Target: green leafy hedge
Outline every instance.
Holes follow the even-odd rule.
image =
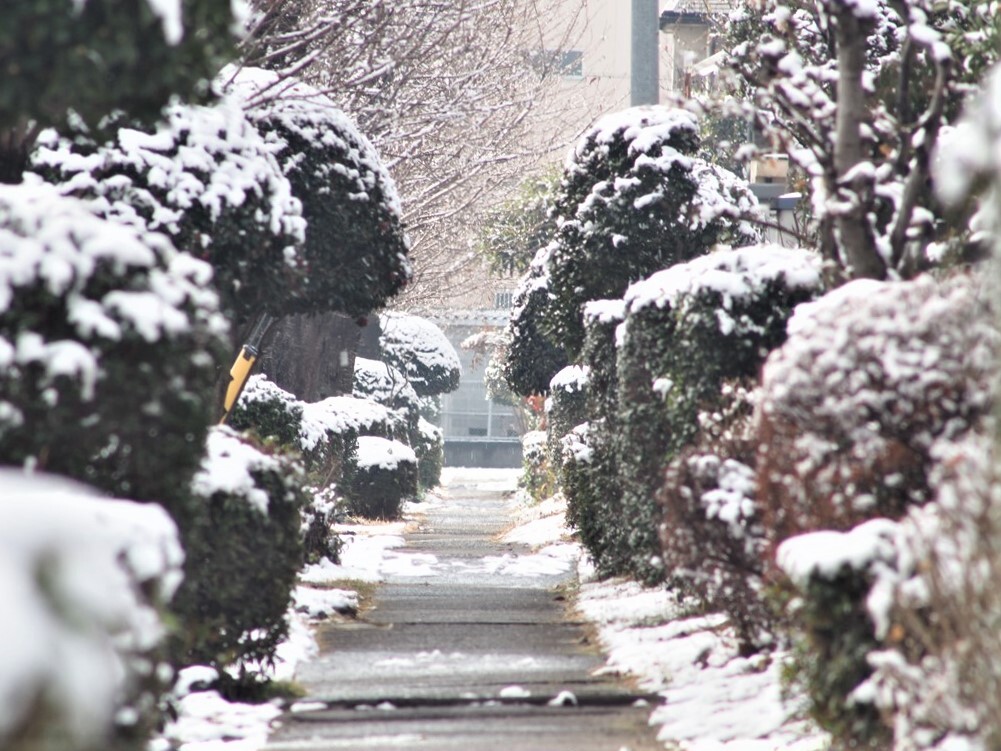
[[[209,435],[207,456],[191,487],[198,503],[192,514],[182,521],[182,535],[186,552],[185,578],[172,604],[181,617],[181,627],[173,636],[173,651],[178,664],[207,664],[219,669],[224,692],[235,697],[255,683],[255,667],[273,663],[277,646],[287,635],[286,613],[291,601],[291,593],[303,560],[301,513],[306,504],[300,465],[279,453],[271,453],[227,427],[217,427]]]
[[[657,532],[660,521],[654,498],[668,463],[699,436],[698,411],[721,407],[724,380],[755,376],[767,353],[786,339],[786,323],[796,305],[815,296],[820,286],[819,259],[809,252],[772,246],[754,246],[732,251],[721,251],[668,269],[630,287],[626,295],[627,313],[618,349],[619,400],[617,445],[627,543],[630,550],[629,570],[645,581],[661,580],[671,573],[664,569]]]
[[[349,490],[349,508],[354,513],[367,518],[378,519],[392,519],[398,516],[403,501],[415,498],[419,489],[418,463],[416,454],[411,448],[400,442],[378,437],[363,436],[358,439],[358,454],[357,465]]]

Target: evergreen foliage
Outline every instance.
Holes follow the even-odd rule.
[[[286,638],[289,629],[285,616],[291,601],[291,593],[303,560],[301,513],[306,504],[301,467],[281,454],[265,454],[263,448],[228,428],[215,428],[209,438],[207,457],[192,486],[199,504],[182,521],[186,555],[185,578],[172,604],[182,618],[182,627],[171,637],[175,661],[181,665],[205,664],[219,668],[222,691],[236,698],[257,683],[254,667],[273,664],[278,644]]]
[[[627,313],[618,356],[620,432],[617,437],[628,545],[631,551],[630,571],[648,581],[660,580],[671,573],[663,569],[657,532],[660,517],[653,497],[663,480],[664,466],[699,437],[698,411],[722,407],[724,380],[755,377],[766,354],[786,339],[786,322],[795,306],[815,296],[820,287],[819,260],[807,251],[786,249],[775,246],[754,246],[732,251],[721,251],[668,269],[630,287],[626,294]]]
[[[53,131],[46,132],[32,158],[32,168],[64,193],[93,200],[103,216],[134,227],[168,234],[174,244],[209,262],[214,270],[213,280],[227,314],[236,325],[263,311],[278,315],[288,312],[303,295],[307,270],[299,254],[305,232],[302,208],[273,153],[274,149],[248,120],[239,102],[230,96],[210,106],[174,104],[165,110],[163,122],[155,127],[118,125],[107,143],[86,135],[59,138]]]
[[[234,18],[234,4],[212,0],[182,0],[175,18],[168,7],[148,0],[21,0],[5,3],[0,15],[0,107],[0,129],[15,127],[30,119],[46,127],[63,125],[70,110],[93,126],[111,113],[120,110],[152,122],[172,95],[207,94],[206,83],[234,53],[234,29],[240,19]]]
[[[217,297],[209,286],[211,271],[207,265],[179,252],[162,236],[118,225],[95,216],[87,204],[61,196],[46,186],[21,186],[0,189],[0,462],[10,465],[24,465],[76,478],[119,497],[163,503],[178,520],[186,513],[187,486],[201,459],[217,362],[227,329],[217,311]]]
[[[305,241],[299,261],[303,272],[303,291],[291,302],[292,312],[309,313],[332,311],[357,316],[365,315],[378,308],[406,285],[411,274],[396,187],[370,142],[326,96],[306,84],[292,80],[280,80],[276,73],[253,68],[225,69],[219,80],[242,101],[250,118],[270,142],[301,206],[307,225]]]
[[[582,307],[587,301],[620,297],[631,282],[707,252],[716,243],[746,244],[759,239],[758,231],[745,221],[753,217],[758,204],[745,183],[733,174],[696,156],[699,146],[696,118],[688,112],[664,107],[640,107],[609,115],[599,121],[576,143],[561,181],[554,211],[559,230],[540,261],[544,266],[550,298],[541,325],[552,341],[560,343],[571,357],[579,353],[583,340]]]
[[[461,364],[458,354],[439,327],[430,320],[415,315],[387,310],[379,316],[380,331],[379,346],[385,362],[402,372],[418,396],[427,397],[455,391],[458,387],[461,374]]]

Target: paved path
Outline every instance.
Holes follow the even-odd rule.
[[[630,688],[612,678],[592,675],[604,662],[591,645],[585,624],[570,621],[560,588],[572,580],[570,572],[553,573],[553,560],[531,555],[529,549],[497,541],[509,523],[502,492],[463,484],[460,476],[445,491],[445,502],[432,507],[406,541],[414,571],[390,576],[377,590],[373,607],[358,622],[325,626],[318,633],[321,655],[300,668],[299,677],[308,690],[313,710],[287,715],[268,746],[269,751],[344,749],[460,749],[474,751],[662,751],[647,723],[650,709],[635,705],[637,698]],[[566,707],[549,704],[564,691],[563,697]]]

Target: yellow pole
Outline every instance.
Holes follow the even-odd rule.
[[[224,413],[219,424],[224,424],[241,393],[250,374],[258,354],[257,348],[249,345],[244,345],[236,359],[230,371],[230,382],[227,387],[224,403]]]

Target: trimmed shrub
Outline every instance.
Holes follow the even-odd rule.
[[[442,471],[444,464],[444,435],[442,429],[422,418],[418,422],[418,441],[414,448],[418,459],[419,481],[421,489],[429,490],[440,484]]]
[[[418,463],[416,454],[410,447],[400,442],[378,437],[364,436],[358,438],[357,466],[349,490],[349,508],[354,514],[371,519],[393,519],[398,517],[402,502],[416,497],[418,490]]]
[[[303,404],[290,393],[282,389],[261,374],[254,374],[249,377],[239,399],[229,415],[227,422],[230,426],[239,431],[253,430],[259,437],[276,441],[283,447],[301,449]]]
[[[400,312],[387,311],[379,315],[380,326],[379,347],[385,362],[403,373],[418,396],[431,396],[454,391],[458,388],[461,372],[461,364],[458,354],[439,327],[425,318]]]
[[[553,468],[549,461],[546,448],[547,442],[547,436],[545,431],[528,431],[522,437],[523,473],[518,485],[525,489],[534,502],[539,502],[551,496],[556,489],[556,479]]]
[[[620,301],[596,301],[585,305],[585,337],[582,358],[589,370],[586,395],[587,411],[591,418],[587,425],[574,428],[564,441],[560,481],[568,505],[567,522],[576,529],[601,575],[622,573],[625,553],[621,500],[621,485],[618,478],[618,462],[615,445],[615,436],[617,432],[618,380],[616,362],[615,332],[625,316],[624,302]]]
[[[211,267],[173,249],[167,238],[97,218],[83,201],[61,197],[52,187],[29,184],[0,188],[0,463],[27,466],[79,479],[119,497],[161,502],[178,521],[187,513],[189,480],[198,468],[211,407],[216,358],[225,345],[226,324],[217,311],[217,297],[210,287]]]
[[[413,446],[417,440],[419,413],[420,407],[417,394],[405,375],[399,370],[385,362],[356,357],[355,361],[353,381],[353,396],[374,401],[390,410],[394,416],[393,437]]]
[[[549,384],[554,375],[567,365],[566,354],[562,348],[553,344],[542,331],[541,325],[548,302],[548,280],[536,262],[516,291],[507,330],[510,342],[503,368],[503,377],[512,392],[523,397],[547,393]],[[544,250],[537,255],[537,259],[544,255]]]
[[[67,195],[93,200],[96,210],[109,219],[141,229],[166,233],[178,248],[186,249],[213,265],[213,281],[227,314],[234,323],[246,321],[261,310],[279,314],[287,311],[289,299],[300,294],[306,271],[296,249],[304,242],[305,230],[302,209],[269,144],[245,115],[239,102],[230,96],[208,107],[176,103],[165,109],[163,124],[147,129],[118,127],[109,143],[83,136],[57,138],[50,130],[32,157],[32,168]]]
[[[723,386],[726,379],[755,377],[767,352],[785,340],[786,322],[797,304],[813,297],[820,288],[820,261],[813,253],[774,246],[755,246],[732,251],[721,251],[668,269],[630,287],[626,295],[627,313],[618,345],[619,405],[617,440],[627,545],[630,551],[629,570],[644,581],[659,581],[671,573],[664,569],[657,532],[661,522],[654,497],[662,484],[664,467],[682,450],[694,444],[699,434],[699,411],[714,411],[724,405]]]
[[[560,478],[561,488],[567,499],[567,524],[575,529],[601,576],[610,576],[623,572],[624,543],[622,539],[621,494],[615,471],[617,466],[613,433],[603,418],[577,426],[564,437]]]
[[[633,108],[605,116],[580,138],[569,156],[554,208],[558,230],[548,249],[534,262],[543,266],[548,294],[541,328],[571,356],[579,355],[584,335],[582,311],[585,302],[620,297],[632,281],[706,253],[716,243],[729,242],[738,246],[759,240],[759,232],[744,220],[756,216],[757,202],[744,180],[695,156],[699,146],[696,116],[681,109],[654,106]]]
[[[927,723],[945,707],[959,708],[961,694],[949,692],[962,665],[985,686],[998,685],[978,666],[969,671],[969,656],[963,657],[964,630],[953,625],[977,620],[978,576],[966,573],[990,565],[985,558],[969,566],[960,562],[975,548],[973,528],[991,528],[990,514],[976,508],[987,497],[973,489],[962,498],[967,507],[957,514],[956,472],[971,457],[957,447],[976,431],[986,433],[993,402],[999,338],[977,279],[959,275],[943,282],[927,277],[898,283],[853,282],[798,310],[789,325],[790,339],[765,363],[759,423],[758,482],[769,541],[778,548],[780,565],[798,587],[802,605],[791,614],[794,627],[807,638],[813,652],[800,657],[813,713],[832,730],[838,742],[886,749],[890,723],[896,727],[897,740],[905,746],[916,722],[929,725],[914,738],[969,732],[975,725],[946,726]],[[937,664],[946,672],[931,710],[926,687],[914,684]],[[864,543],[863,530],[886,530],[879,545]],[[948,535],[943,524],[950,516],[964,521]],[[852,572],[838,574],[837,561],[850,558]],[[824,581],[815,585],[816,569],[821,567]],[[905,520],[898,526],[884,517]],[[943,504],[924,505],[938,497]]]
[[[0,680],[0,746],[9,751],[34,751],[71,748],[83,751],[139,751],[146,748],[153,728],[160,720],[159,703],[164,690],[160,643],[167,630],[160,619],[181,578],[182,552],[174,523],[160,506],[110,499],[85,486],[42,474],[1,470],[3,497],[0,507],[0,586],[5,605]]]
[[[909,506],[926,502],[932,495],[929,484],[930,452],[936,440],[951,440],[967,431],[990,410],[998,340],[976,280],[962,275],[940,283],[927,276],[903,283],[851,282],[798,311],[789,324],[789,341],[769,358],[764,368],[759,430],[758,484],[764,504],[766,525],[778,541],[804,530],[845,529],[872,517],[899,518]]]
[[[365,315],[382,305],[408,282],[412,273],[407,257],[408,245],[402,227],[400,202],[393,182],[371,143],[333,102],[315,88],[256,67],[227,67],[218,78],[224,89],[234,94],[270,144],[301,206],[307,225],[301,259],[305,273],[302,294],[292,301],[289,312],[308,313],[335,311],[354,316]]]
[[[658,500],[665,509],[660,534],[664,565],[673,583],[683,593],[697,598],[707,612],[726,612],[730,617],[743,654],[749,654],[772,642],[772,615],[763,595],[763,553],[767,544],[755,495],[753,468],[733,458],[687,450],[668,465]]]
[[[897,557],[896,535],[897,525],[889,520],[874,519],[848,532],[821,531],[790,538],[777,549],[777,564],[789,577],[800,597],[793,616],[798,630],[795,634],[795,680],[805,687],[811,699],[810,715],[844,747],[880,750],[891,747],[892,733],[869,697],[855,691],[873,674],[866,657],[878,648],[874,624],[865,604],[872,583],[880,570],[893,565]]]
[[[571,430],[585,421],[587,417],[587,385],[589,369],[585,366],[568,366],[555,375],[550,381],[549,396],[545,401],[548,461],[558,474],[562,463],[563,449],[563,439]]]
[[[299,465],[280,454],[269,454],[228,427],[216,427],[209,434],[206,458],[191,487],[201,505],[185,525],[185,578],[173,603],[183,620],[183,628],[173,635],[173,650],[178,664],[205,664],[218,668],[223,692],[232,697],[252,688],[258,666],[273,664],[277,645],[286,638],[289,629],[285,617],[303,557],[300,514],[306,503],[303,490],[304,479]]]
[[[924,506],[911,508],[898,525],[896,562],[880,569],[865,600],[881,648],[866,655],[873,675],[851,694],[873,703],[893,729],[895,748],[924,749],[955,747],[995,748],[1001,736],[1001,713],[996,700],[1001,683],[1001,649],[997,637],[1001,559],[997,545],[1001,515],[996,439],[987,425],[957,442],[939,443],[932,452],[936,465],[930,478],[937,497]]]

